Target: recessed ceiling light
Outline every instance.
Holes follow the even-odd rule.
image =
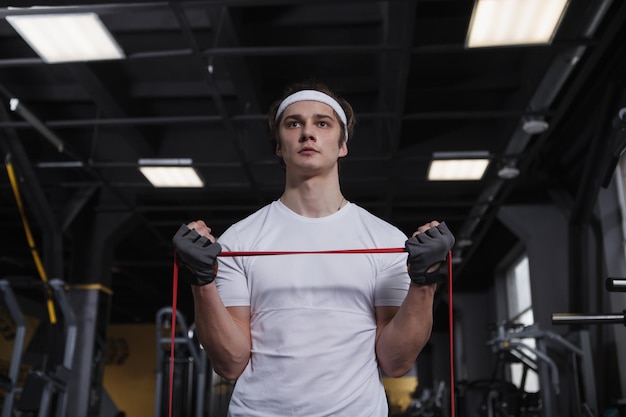
[[[204,183],[193,167],[191,159],[139,159],[139,170],[150,182],[155,187],[182,188],[200,188],[204,186]]]
[[[560,22],[569,0],[476,0],[471,19],[466,42],[467,47],[471,48],[510,45],[543,44],[549,44],[553,37]]]
[[[490,160],[488,157],[488,153],[480,151],[481,152],[443,152],[435,153],[431,162],[428,173],[428,180],[436,181],[481,180],[489,164]]]
[[[42,59],[48,63],[116,59],[124,58],[124,53],[113,37],[95,13],[76,13],[74,14],[34,14],[7,16],[6,19],[11,25]]]

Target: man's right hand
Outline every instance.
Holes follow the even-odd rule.
[[[213,282],[217,274],[218,266],[217,257],[221,252],[222,248],[210,233],[210,229],[201,221],[189,223],[189,225],[183,224],[176,233],[172,239],[173,244],[177,253],[177,259],[180,269],[181,277],[193,285],[203,286]],[[200,233],[194,228],[197,227]]]

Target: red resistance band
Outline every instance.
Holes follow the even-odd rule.
[[[316,251],[222,251],[219,256],[223,257],[246,256],[294,255],[295,254],[361,254],[400,253],[405,252],[405,248],[376,248],[372,249],[355,249]],[[451,410],[450,417],[456,417],[455,406],[454,346],[453,335],[454,331],[453,322],[452,285],[452,252],[448,252],[448,286],[449,308],[449,338],[450,360],[450,404]],[[169,374],[169,398],[168,417],[172,417],[173,409],[173,386],[174,364],[174,351],[176,322],[177,300],[178,276],[178,269],[177,254],[174,252],[173,285],[172,314],[172,320]]]
[[[174,363],[175,355],[174,357],[175,347],[174,349],[176,333],[175,335],[176,324],[177,300],[178,278],[178,263],[177,254],[175,251],[174,255],[173,278],[172,308],[171,329],[170,356],[169,372],[168,417],[172,417],[173,407],[173,393]]]
[[[226,251],[221,252],[219,256],[223,257],[246,256],[256,256],[279,255],[311,254],[361,254],[384,253],[400,253],[405,252],[405,248],[376,248],[372,249],[349,249],[337,250],[315,251],[238,251],[234,251],[230,252]]]
[[[452,252],[449,250],[448,257],[448,295],[449,333],[449,353],[450,375],[450,417],[456,417],[455,408],[455,382],[454,359],[454,332],[453,309],[453,298],[452,296],[453,292],[452,288],[453,284],[452,263]]]

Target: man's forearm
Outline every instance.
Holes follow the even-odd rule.
[[[432,330],[433,320],[433,302],[435,290],[435,285],[418,286],[411,284],[406,298],[393,318],[387,323],[381,331],[376,344],[376,351],[380,367],[388,375],[394,377],[400,377],[412,369],[419,354],[428,341]]]
[[[249,327],[249,309],[245,307],[236,307],[229,310],[223,305],[214,282],[204,286],[192,286],[192,292],[194,300],[194,308],[196,328],[199,339],[210,360],[213,367],[218,374],[226,379],[233,380],[240,376],[249,361],[251,349],[251,343]]]

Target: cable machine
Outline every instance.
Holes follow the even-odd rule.
[[[0,294],[4,303],[7,308],[9,313],[15,324],[15,329],[14,341],[11,359],[8,371],[8,375],[3,376],[3,387],[5,394],[1,416],[4,417],[10,417],[12,411],[15,395],[21,391],[21,387],[18,387],[18,379],[25,337],[26,337],[26,322],[12,290],[10,284],[6,279],[0,280]]]
[[[156,317],[157,341],[157,368],[155,402],[155,417],[163,417],[168,415],[169,394],[172,394],[172,406],[175,415],[202,417],[204,409],[205,390],[206,382],[207,358],[187,325],[184,317],[180,312],[176,313],[176,334],[173,347],[169,332],[172,327],[172,307],[167,307],[159,310]],[[170,368],[170,359],[171,349],[174,349],[174,366]],[[169,374],[173,368],[173,375]]]
[[[67,413],[68,399],[67,384],[71,377],[77,334],[77,326],[74,315],[66,296],[66,287],[64,282],[58,279],[50,280],[47,284],[37,281],[28,281],[24,279],[1,279],[0,284],[3,300],[8,309],[10,314],[16,325],[16,332],[11,360],[9,368],[8,382],[9,388],[5,397],[1,417],[10,417],[14,411],[19,411],[21,416],[54,417],[65,417]],[[37,289],[46,291],[56,306],[60,309],[63,321],[63,331],[64,335],[62,361],[50,369],[43,366],[36,367],[30,370],[22,387],[18,386],[18,373],[24,357],[24,345],[26,330],[26,322],[13,288],[14,289]],[[50,411],[54,405],[54,412]]]
[[[585,314],[573,313],[554,313],[551,318],[554,325],[570,325],[609,324],[621,324],[626,326],[626,310],[621,311],[623,312],[617,313]],[[626,292],[626,279],[622,278],[607,278],[605,282],[606,288],[609,292]]]
[[[626,309],[620,313],[594,314],[559,313],[554,313],[551,318],[552,324],[557,325],[590,324],[621,324],[626,325],[625,314],[626,316]],[[620,278],[608,278],[605,282],[607,290],[611,292],[626,292],[626,279]]]
[[[597,410],[594,380],[594,371],[588,332],[583,330],[571,335],[571,339],[567,339],[553,332],[542,330],[535,324],[529,326],[513,323],[499,323],[494,330],[494,337],[487,342],[497,357],[494,373],[492,379],[469,382],[461,388],[459,397],[462,404],[460,417],[523,417],[530,416],[553,417],[592,417]],[[512,383],[507,375],[510,364],[522,364],[521,382]],[[531,372],[537,375],[539,386],[538,392],[527,392],[525,388],[527,378]]]

